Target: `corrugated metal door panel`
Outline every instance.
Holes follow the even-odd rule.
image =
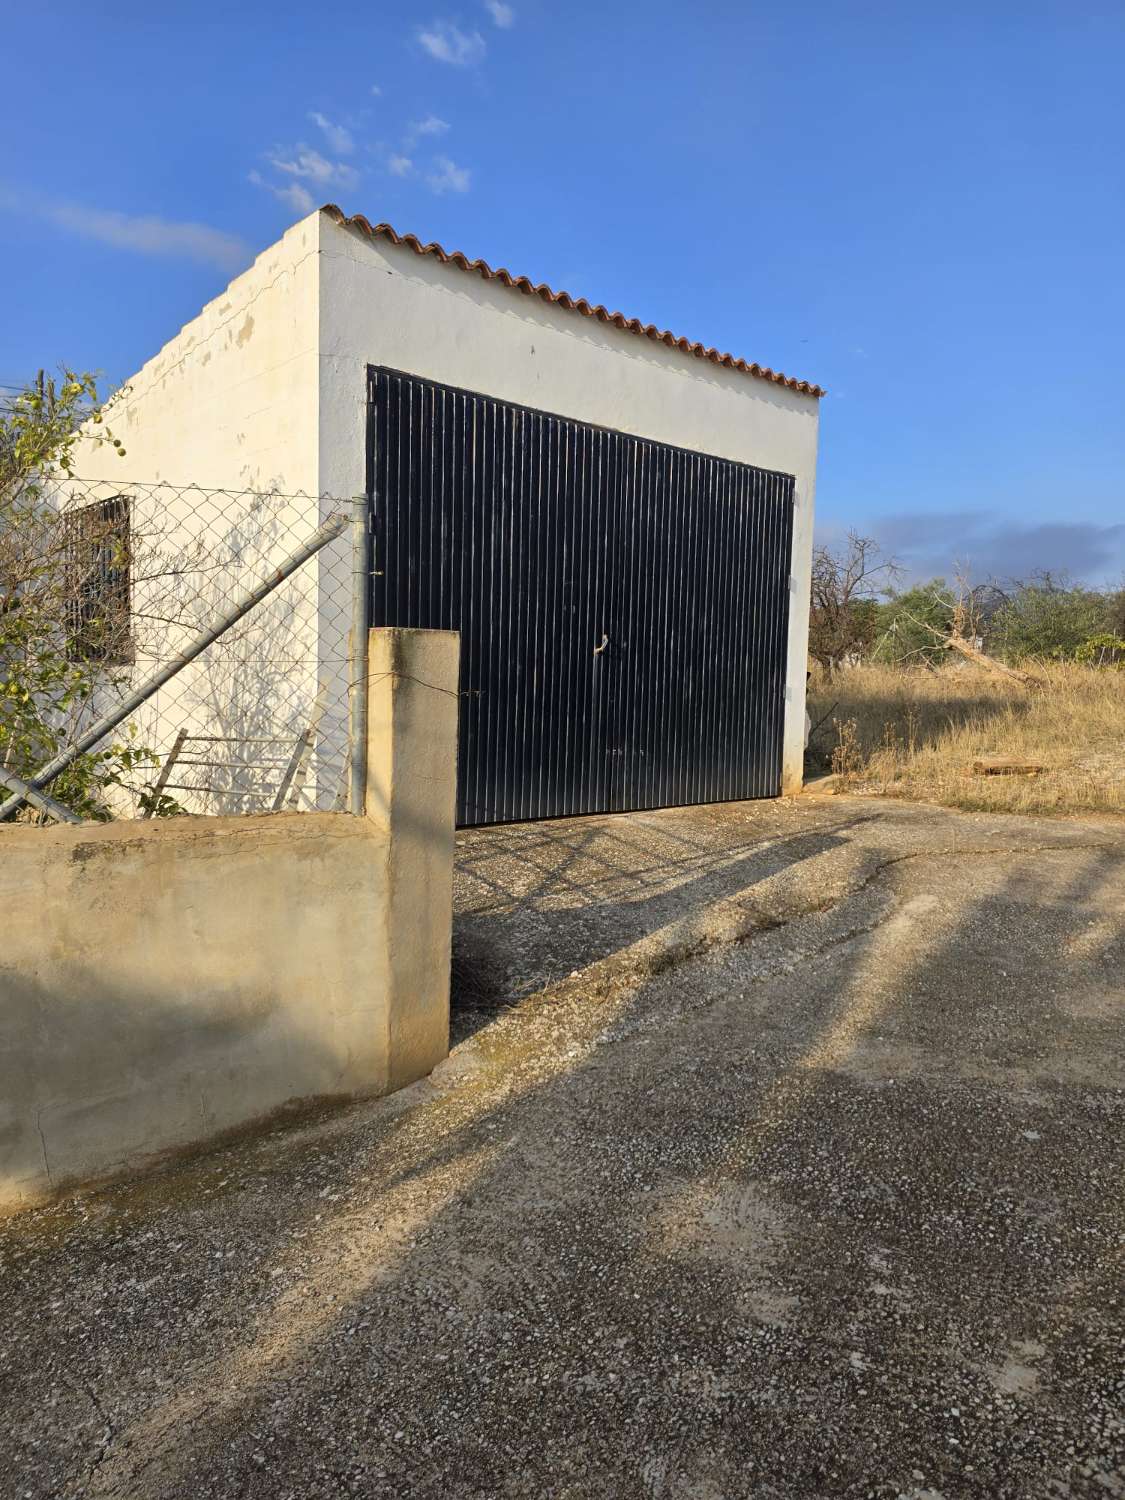
[[[376,623],[462,631],[458,819],[466,824],[774,795],[780,786],[793,478],[525,408],[389,370],[370,371],[369,459],[375,522],[373,617]]]

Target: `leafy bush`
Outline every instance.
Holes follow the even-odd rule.
[[[1074,655],[1077,661],[1088,664],[1125,670],[1125,639],[1113,633],[1102,633],[1090,637],[1077,648]]]
[[[937,664],[947,653],[940,637],[948,632],[958,598],[943,578],[936,579],[901,592],[889,590],[887,600],[878,606],[877,635],[871,655],[874,660],[891,664],[924,663]]]
[[[1059,660],[1074,659],[1079,648],[1089,639],[1110,630],[1110,596],[1096,590],[1056,583],[1049,578],[1019,585],[1006,599],[993,617],[989,637],[993,649],[1012,661],[1032,656]]]
[[[59,485],[72,475],[74,448],[82,431],[124,456],[125,450],[105,424],[106,404],[99,398],[95,376],[64,369],[59,384],[41,377],[0,412],[0,766],[28,780],[97,717],[99,695],[127,672],[128,654],[113,640],[113,630],[129,630],[127,610],[115,622],[99,616],[86,581],[76,573],[75,531],[57,505]],[[101,819],[110,817],[108,793],[158,758],[129,732],[125,739],[77,758],[53,783],[52,794],[82,817]],[[100,571],[129,564],[112,550],[121,545],[109,530],[94,536],[87,521],[80,540]]]

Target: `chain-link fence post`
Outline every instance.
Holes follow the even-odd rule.
[[[365,810],[367,770],[367,741],[369,678],[369,645],[371,578],[370,545],[370,499],[365,495],[353,499],[352,522],[352,616],[350,650],[348,733],[349,792],[348,811],[361,817]]]

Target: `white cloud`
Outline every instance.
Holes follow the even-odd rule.
[[[430,114],[420,121],[410,123],[404,135],[403,142],[404,149],[410,151],[422,137],[436,138],[446,133],[451,128],[447,122],[434,115]]]
[[[350,131],[326,118],[323,114],[314,111],[309,113],[309,118],[323,133],[331,150],[338,154],[345,155],[355,150],[355,143]]]
[[[390,157],[387,164],[389,170],[394,176],[403,177],[411,175],[413,171],[413,162],[409,156],[397,154]]]
[[[447,122],[434,115],[430,114],[421,121],[411,124],[409,133],[415,138],[423,136],[436,136],[444,134],[450,128]]]
[[[63,230],[97,242],[144,255],[193,260],[231,272],[244,268],[253,256],[250,247],[238,236],[192,221],[174,221],[151,215],[134,216],[110,210],[99,210],[66,200],[36,199],[30,195],[0,189],[0,209],[31,213]]]
[[[267,158],[276,169],[293,177],[325,185],[336,185],[347,188],[354,187],[358,181],[358,174],[355,169],[346,163],[330,161],[313,149],[302,143],[290,149],[278,148]]]
[[[426,52],[435,60],[457,66],[472,66],[482,62],[486,52],[486,44],[479,32],[465,33],[454,23],[438,19],[428,27],[418,28],[416,39]]]
[[[460,167],[449,158],[444,156],[439,156],[434,159],[432,172],[428,174],[426,180],[428,185],[434,193],[440,194],[450,191],[463,194],[469,190],[471,181],[471,171],[467,168]]]
[[[491,16],[494,23],[498,28],[507,29],[513,25],[515,18],[515,10],[503,0],[484,0],[485,6]]]
[[[371,84],[370,91],[371,95],[378,97],[382,95],[382,88],[377,84]]]
[[[281,186],[270,183],[257,171],[252,171],[249,175],[249,179],[252,183],[265,189],[302,216],[312,211],[316,204],[316,200],[300,182],[294,182]]]

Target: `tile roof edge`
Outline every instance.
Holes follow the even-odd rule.
[[[461,251],[446,252],[438,242],[422,243],[414,234],[400,234],[388,223],[373,224],[363,215],[348,216],[335,204],[324,204],[320,211],[342,227],[358,230],[373,239],[385,239],[394,245],[407,247],[419,255],[433,257],[443,264],[451,264],[462,270],[479,274],[483,279],[499,281],[506,286],[568,310],[572,310],[718,365],[745,373],[799,393],[819,398],[827,394],[821,387],[689,340],[607,309],[601,305],[592,305],[584,298],[574,298],[564,291],[555,291],[544,283],[534,284],[526,277],[514,276],[504,268],[494,269],[481,259],[470,259]]]

